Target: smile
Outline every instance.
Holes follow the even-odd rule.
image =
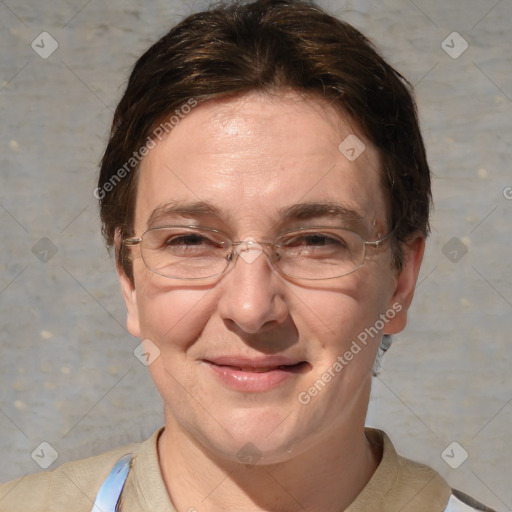
[[[311,368],[311,365],[305,361],[283,363],[279,361],[282,364],[263,364],[263,361],[258,362],[234,361],[233,358],[220,358],[213,360],[205,360],[203,361],[212,371],[218,381],[222,384],[232,389],[243,392],[258,392],[269,391],[275,388],[298,375],[305,373]]]
[[[284,365],[263,367],[259,367],[243,366],[243,367],[227,365],[217,365],[220,366],[229,367],[242,372],[251,373],[262,373],[279,370],[287,371],[298,372],[302,369],[302,365],[307,364],[306,362],[301,362],[291,365]]]

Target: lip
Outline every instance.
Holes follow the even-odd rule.
[[[287,381],[294,378],[308,370],[310,366],[305,360],[296,359],[274,356],[259,358],[253,358],[226,356],[215,357],[215,358],[202,360],[213,372],[218,379],[224,384],[233,389],[244,392],[259,392],[268,391],[277,387]]]

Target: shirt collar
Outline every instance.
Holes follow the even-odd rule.
[[[399,456],[387,435],[380,430],[367,428],[365,432],[369,442],[382,452],[382,458],[372,477],[355,500],[344,512],[384,512],[388,511],[415,512],[443,512],[450,498],[451,489],[441,477],[433,469]],[[177,512],[172,504],[164,482],[159,465],[157,445],[163,427],[140,445],[122,495],[121,511],[123,502],[130,503],[130,510],[134,512]]]

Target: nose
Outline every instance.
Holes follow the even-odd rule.
[[[218,305],[218,311],[223,320],[235,326],[244,333],[253,334],[271,329],[283,324],[288,317],[289,313],[285,298],[285,284],[280,276],[272,268],[267,256],[260,245],[252,239],[248,239],[237,246],[235,250],[233,268],[226,274],[219,285],[219,291],[221,295]]]

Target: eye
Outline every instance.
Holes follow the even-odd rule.
[[[221,252],[225,244],[221,240],[209,235],[198,233],[179,233],[181,234],[166,235],[160,246],[162,250],[171,252],[178,256],[202,256],[213,255]]]
[[[219,251],[225,247],[226,241],[222,235],[217,233],[204,230],[192,230],[187,228],[173,227],[168,228],[156,228],[147,232],[145,243],[145,247],[149,250],[181,256],[187,257],[196,256],[210,255]]]
[[[329,233],[314,232],[312,233],[294,234],[285,240],[283,245],[288,248],[301,247],[333,247],[342,248],[347,246],[347,244],[343,238]]]
[[[179,235],[177,234],[168,236],[163,245],[170,246],[190,246],[213,245],[217,245],[214,241],[202,235],[194,233]]]
[[[347,260],[352,259],[357,250],[356,240],[353,235],[358,236],[349,231],[341,229],[320,229],[313,228],[310,230],[299,230],[283,234],[278,244],[280,258],[293,259],[304,261],[314,261],[318,263],[338,264]]]

